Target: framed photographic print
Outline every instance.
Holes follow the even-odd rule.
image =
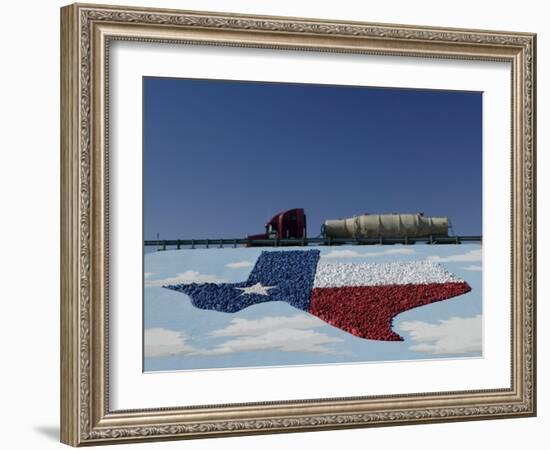
[[[62,314],[61,439],[65,444],[81,445],[529,416],[536,414],[535,345],[535,34],[457,29],[75,4],[61,9]]]

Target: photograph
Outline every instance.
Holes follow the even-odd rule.
[[[483,308],[482,281],[482,178],[483,92],[473,91],[421,89],[319,84],[262,82],[243,80],[143,77],[143,368],[144,372],[339,364],[483,357]]]

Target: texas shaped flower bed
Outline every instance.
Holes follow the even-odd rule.
[[[404,340],[392,330],[392,321],[395,316],[410,309],[465,294],[471,290],[468,283],[446,271],[441,265],[431,261],[401,262],[380,264],[370,263],[320,263],[320,250],[291,251],[265,251],[261,253],[247,280],[236,283],[195,283],[171,285],[164,287],[189,295],[194,306],[198,308],[233,313],[255,304],[272,301],[283,301],[298,309],[305,311],[320,318],[329,324],[361,338],[386,341],[399,341]]]

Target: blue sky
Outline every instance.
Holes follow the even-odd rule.
[[[144,239],[155,239],[158,232],[161,239],[236,238],[262,231],[266,221],[277,212],[296,207],[304,207],[308,216],[308,235],[317,236],[324,219],[346,217],[367,212],[423,212],[427,215],[449,216],[458,235],[481,235],[482,185],[482,93],[444,91],[182,79],[148,78],[143,81]]]
[[[320,247],[321,261],[355,263],[382,263],[400,261],[432,260],[442,265],[445,269],[468,282],[472,289],[469,293],[402,313],[394,319],[394,328],[405,340],[401,342],[384,342],[358,338],[284,302],[277,301],[258,304],[232,314],[193,307],[187,295],[160,287],[166,284],[197,282],[236,282],[245,281],[262,249],[257,248],[173,250],[145,254],[144,318],[145,346],[144,370],[149,371],[316,364],[353,363],[375,361],[397,361],[457,357],[478,357],[482,355],[482,294],[481,247],[478,243],[465,245],[361,246]]]

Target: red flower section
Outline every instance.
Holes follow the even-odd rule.
[[[392,341],[403,341],[402,337],[392,331],[392,321],[395,316],[410,309],[454,297],[469,292],[472,288],[465,282],[452,282],[454,283],[372,286],[323,288],[313,288],[309,312],[330,324],[359,337],[375,340]]]

